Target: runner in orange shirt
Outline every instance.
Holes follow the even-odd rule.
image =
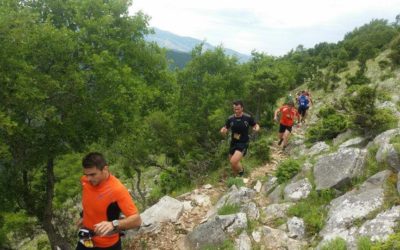
[[[114,176],[109,172],[109,168],[102,154],[95,152],[87,154],[82,162],[84,175],[81,179],[82,189],[82,204],[83,210],[81,219],[78,223],[80,229],[79,234],[80,238],[76,250],[91,249],[102,249],[117,250],[121,249],[120,230],[125,230],[140,227],[141,223],[141,219],[138,211],[126,187]],[[120,215],[121,211],[126,217],[121,220]]]
[[[279,139],[278,146],[282,145],[282,149],[285,149],[288,143],[289,138],[291,133],[293,124],[294,124],[295,119],[296,117],[299,125],[300,123],[300,117],[298,112],[294,106],[294,102],[292,98],[288,98],[285,105],[275,110],[274,116],[274,120],[278,121],[278,114],[280,114],[280,118]]]

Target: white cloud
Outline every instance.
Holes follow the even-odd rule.
[[[149,25],[180,35],[189,36],[199,39],[204,39],[215,45],[222,44],[226,47],[248,54],[254,49],[274,55],[281,55],[300,44],[311,47],[320,42],[336,42],[343,38],[344,34],[351,31],[356,27],[367,23],[373,19],[387,19],[393,22],[396,15],[400,13],[400,0],[293,0],[229,0],[134,0],[131,9],[132,14],[140,10],[152,17]]]

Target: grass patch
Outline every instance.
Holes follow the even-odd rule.
[[[366,236],[362,237],[361,237],[357,239],[357,250],[371,250],[372,244],[372,242],[369,237],[364,237]]]
[[[218,211],[218,215],[224,215],[235,214],[239,212],[240,212],[240,206],[236,204],[224,204]]]
[[[281,184],[289,180],[296,175],[299,171],[301,167],[300,163],[298,161],[291,159],[290,159],[283,161],[278,167],[278,168],[275,174],[275,175],[278,179],[278,183]]]
[[[370,249],[373,250],[387,250],[400,249],[400,232],[397,232],[397,233],[390,235],[387,241],[373,243]]]
[[[227,186],[230,187],[234,185],[239,188],[240,187],[244,186],[244,183],[242,178],[236,177],[229,177],[226,182]]]
[[[388,179],[385,184],[384,189],[385,198],[383,207],[384,209],[388,209],[394,206],[400,205],[400,198],[398,194],[397,187],[397,174],[392,174]]]
[[[400,154],[400,135],[398,135],[394,136],[393,138],[391,138],[390,142],[393,146],[398,154]]]
[[[323,250],[347,250],[346,241],[343,239],[339,237],[330,241],[329,241],[323,245],[320,249]]]
[[[324,226],[327,215],[327,211],[325,207],[335,196],[334,190],[327,189],[318,192],[314,189],[306,199],[299,202],[293,206],[288,209],[288,215],[303,218],[306,226],[306,230],[310,237],[311,236],[317,234]]]
[[[369,146],[368,150],[365,163],[365,168],[364,173],[360,176],[356,178],[353,179],[351,183],[352,186],[358,186],[360,185],[367,179],[371,176],[377,173],[386,169],[388,169],[387,168],[386,164],[382,163],[378,163],[376,160],[376,154],[379,148],[379,146],[378,145],[374,145],[370,147]]]
[[[210,245],[209,245],[200,249],[204,250],[234,250],[235,248],[234,244],[234,240],[230,239],[226,239],[220,246]]]

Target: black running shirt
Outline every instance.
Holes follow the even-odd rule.
[[[232,135],[232,143],[246,143],[250,140],[249,139],[248,133],[250,125],[252,127],[256,125],[256,123],[253,118],[249,115],[245,113],[240,117],[235,117],[235,115],[231,115],[227,120],[225,124],[226,129],[231,129]]]

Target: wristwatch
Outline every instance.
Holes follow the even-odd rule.
[[[119,225],[119,220],[114,220],[113,219],[112,224],[114,228],[115,229],[113,230],[118,229]]]

